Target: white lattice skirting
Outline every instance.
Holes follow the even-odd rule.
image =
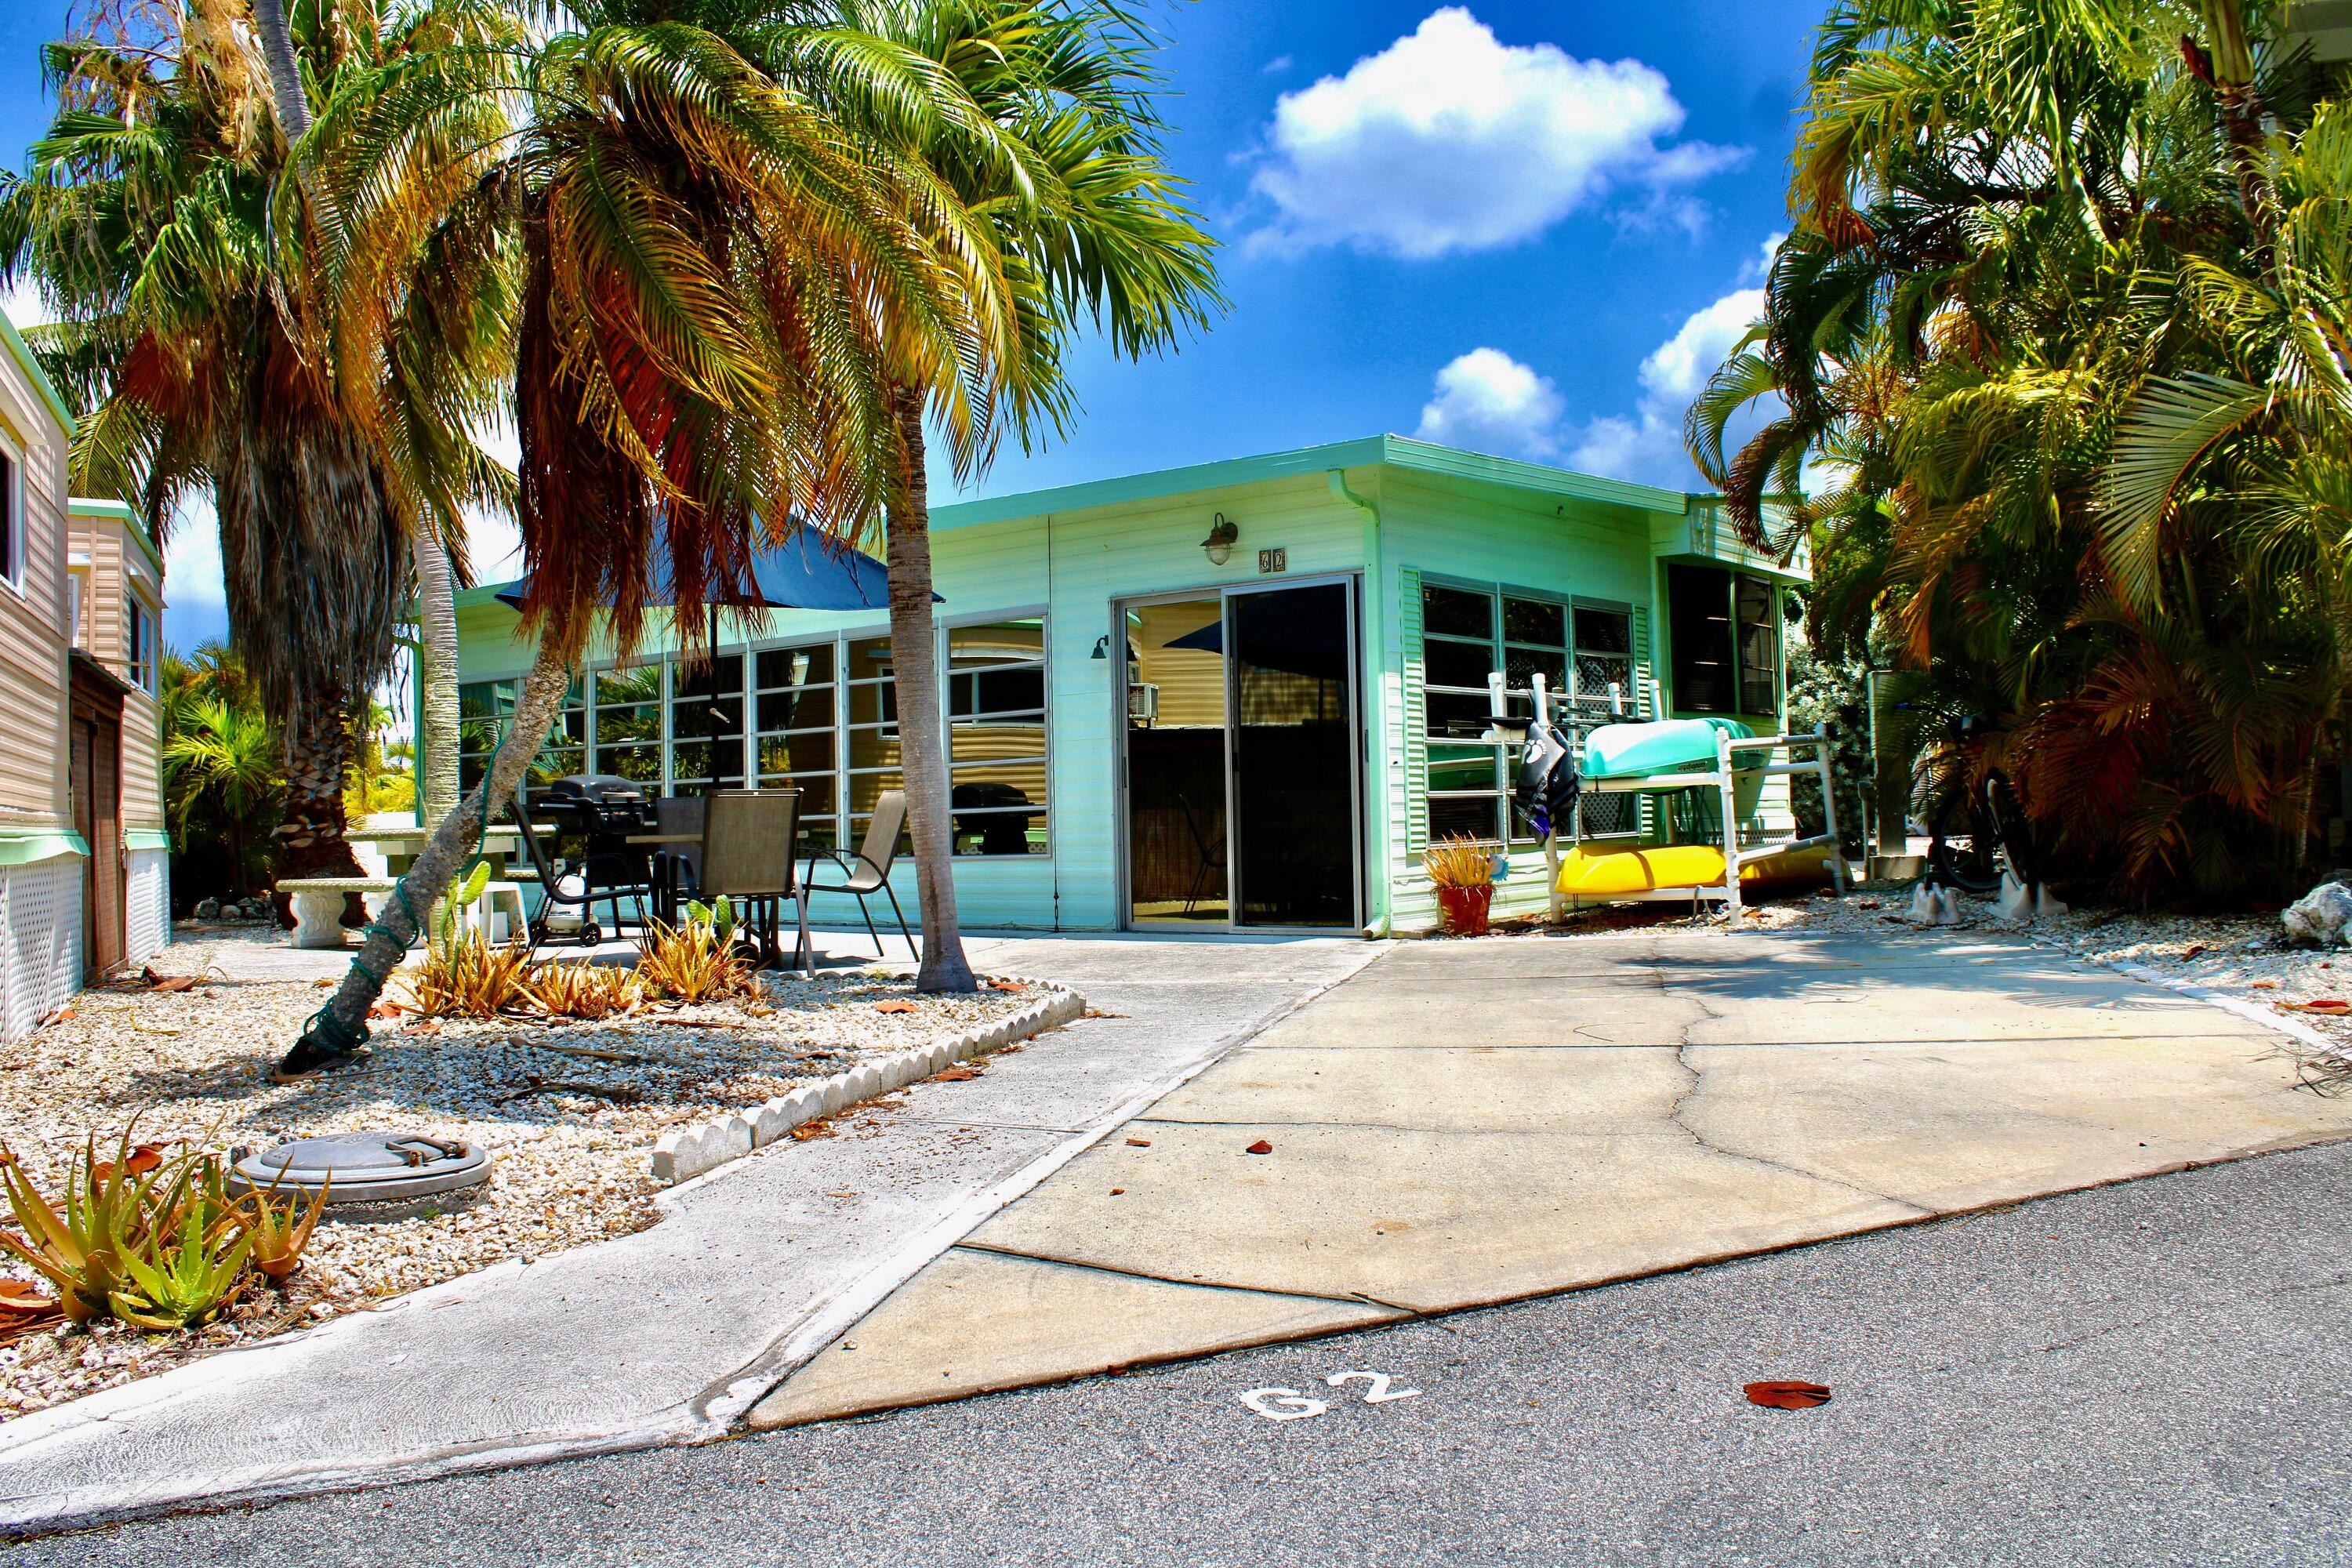
[[[30,1032],[41,1018],[66,1004],[77,991],[83,966],[80,948],[82,860],[70,855],[0,869],[0,1039],[14,1040]]]
[[[131,850],[127,857],[126,896],[126,962],[132,966],[140,965],[162,952],[171,942],[169,906],[169,855],[167,849]]]

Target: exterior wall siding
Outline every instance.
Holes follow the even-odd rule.
[[[95,502],[76,499],[68,504],[68,548],[85,583],[80,625],[71,629],[79,647],[118,677],[131,682],[130,611],[134,593],[156,614],[151,631],[160,638],[161,575],[148,552],[131,537],[127,510],[113,502]],[[121,752],[121,818],[125,828],[164,827],[160,762],[161,710],[155,697],[137,688],[123,700]]]
[[[69,826],[66,752],[68,702],[66,605],[65,431],[20,363],[0,351],[0,438],[20,456],[25,538],[22,584],[0,584],[0,828]]]

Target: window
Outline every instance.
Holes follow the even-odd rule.
[[[1430,837],[1465,835],[1495,843],[1524,835],[1510,813],[1508,797],[1516,759],[1508,748],[1478,741],[1487,727],[1491,708],[1486,675],[1498,668],[1506,673],[1507,702],[1516,715],[1533,716],[1533,678],[1540,672],[1554,700],[1554,719],[1579,735],[1637,709],[1633,686],[1630,613],[1622,607],[1573,605],[1552,599],[1430,584],[1423,588],[1423,659]],[[1584,814],[1588,836],[1628,829],[1632,814],[1616,800],[1594,800]]]
[[[21,588],[25,564],[24,513],[20,459],[13,453],[0,447],[0,575]]]
[[[835,643],[828,642],[759,651],[754,659],[756,741],[760,787],[795,787],[803,791],[798,810],[798,836],[809,847],[833,847],[837,843],[840,795],[836,765],[838,683],[835,678]]]
[[[1034,618],[948,630],[948,727],[954,852],[993,856],[1046,853],[1046,687],[1043,618]]]
[[[889,639],[867,637],[756,647],[697,665],[674,658],[596,672],[584,691],[575,686],[551,742],[531,767],[534,784],[580,771],[615,773],[639,782],[648,792],[695,795],[743,784],[747,766],[757,787],[799,788],[798,834],[806,849],[859,843],[880,794],[901,787],[898,717]],[[953,839],[957,855],[1010,856],[1045,853],[1047,756],[1045,625],[1042,616],[947,630],[940,635],[943,710],[951,786]],[[467,788],[479,781],[514,702],[519,679],[462,686],[461,774]]]
[[[131,683],[152,693],[156,688],[155,618],[144,603],[134,595],[129,600],[127,663]]]
[[[468,792],[482,782],[517,699],[520,680],[513,679],[464,683],[459,689],[460,710],[459,755],[461,789]],[[576,682],[570,689],[546,744],[526,769],[526,784],[536,788],[557,778],[583,772],[586,719],[583,688]],[[505,803],[494,803],[494,810],[503,811]]]
[[[1675,709],[1687,712],[1768,715],[1778,714],[1780,652],[1777,591],[1768,580],[1714,567],[1676,564],[1667,570]]]
[[[658,661],[600,671],[593,679],[593,757],[588,772],[626,778],[645,787],[647,794],[659,794],[663,780],[663,710],[664,665]]]
[[[744,780],[744,656],[737,652],[695,662],[673,661],[670,671],[670,793],[689,795],[707,794],[709,789],[741,787]]]

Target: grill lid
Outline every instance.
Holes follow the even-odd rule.
[[[379,1130],[291,1141],[257,1152],[236,1151],[228,1184],[235,1193],[267,1188],[308,1196],[326,1186],[330,1203],[384,1201],[425,1195],[478,1184],[488,1180],[491,1160],[488,1151],[478,1145],[397,1131]]]

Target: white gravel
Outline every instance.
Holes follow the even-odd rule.
[[[963,997],[918,996],[907,976],[883,972],[763,977],[757,1001],[652,1009],[603,1023],[520,1018],[490,1022],[379,1017],[368,1057],[356,1065],[280,1087],[264,1076],[332,984],[297,980],[215,978],[185,993],[159,993],[139,984],[85,992],[65,1017],[0,1050],[0,1138],[47,1191],[86,1138],[110,1148],[128,1127],[137,1142],[192,1141],[217,1150],[338,1131],[391,1128],[485,1144],[495,1152],[492,1180],[476,1191],[372,1214],[331,1210],[286,1292],[252,1289],[224,1321],[200,1332],[152,1337],[115,1326],[37,1333],[0,1346],[0,1419],[515,1257],[530,1258],[646,1227],[658,1219],[648,1152],[664,1131],[741,1110],[877,1056],[991,1021],[1032,999],[1024,993],[987,990]],[[254,951],[266,932],[215,931],[173,948],[154,967],[165,973],[267,970],[278,950]],[[877,1012],[883,1001],[914,1002],[913,1012]]]

